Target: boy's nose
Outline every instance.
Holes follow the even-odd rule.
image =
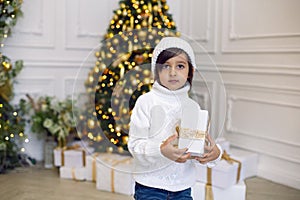
[[[175,76],[176,74],[176,69],[173,67],[171,67],[170,70],[170,74],[171,76]]]

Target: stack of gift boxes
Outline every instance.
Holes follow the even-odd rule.
[[[235,148],[230,148],[229,142],[222,138],[217,140],[217,141],[221,146],[223,150],[222,160],[215,166],[213,168],[209,168],[204,165],[199,164],[197,167],[198,174],[198,178],[196,183],[192,189],[192,195],[195,200],[228,200],[226,199],[235,200],[246,200],[246,186],[244,180],[250,177],[256,176],[257,173],[258,155],[255,153]]]
[[[61,178],[72,179],[78,181],[83,181],[83,180],[95,182],[98,190],[106,191],[128,195],[133,195],[134,191],[134,182],[132,174],[132,170],[134,166],[132,157],[113,153],[93,153],[92,149],[84,147],[75,146],[65,148],[58,148],[54,150],[54,161],[55,166],[59,166],[60,176]],[[207,165],[196,164],[198,172],[198,176],[196,184],[192,188],[192,195],[195,200],[228,200],[244,200],[246,196],[246,186],[244,182],[245,179],[256,175],[258,158],[257,154],[239,149],[231,148],[229,142],[222,138],[217,140],[224,151],[223,154],[222,159],[217,165],[212,168],[205,167]]]
[[[76,181],[91,181],[96,183],[96,188],[103,191],[107,191],[117,193],[128,195],[132,195],[134,192],[134,181],[132,176],[133,162],[133,158],[130,156],[121,155],[112,153],[103,153],[93,152],[93,148],[89,148],[84,145],[75,144],[68,147],[54,149],[54,165],[59,168],[59,172],[60,178],[66,179],[70,179]]]
[[[70,179],[72,179],[78,181],[82,181],[86,179],[86,156],[94,150],[91,148],[85,148],[82,146],[78,144],[74,144],[68,147],[58,147],[54,149],[54,166],[59,167],[59,173],[61,178]]]

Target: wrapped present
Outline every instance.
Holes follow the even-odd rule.
[[[56,166],[75,167],[84,167],[85,165],[85,161],[86,151],[91,152],[95,149],[91,148],[87,147],[88,148],[83,148],[78,145],[73,145],[75,146],[64,147],[62,148],[58,147],[53,150],[54,154],[54,165]]]
[[[223,189],[209,185],[200,182],[196,182],[196,183],[192,188],[192,195],[193,199],[198,200],[245,200],[246,198],[246,186],[243,180],[238,183],[226,189]]]
[[[243,180],[247,178],[252,177],[257,175],[258,158],[258,154],[251,152],[235,148],[232,148],[230,153],[230,157],[233,159],[238,160],[240,161],[242,166],[241,169],[240,175],[240,179]]]
[[[196,104],[190,104],[183,107],[182,114],[181,124],[179,130],[179,135],[178,148],[188,148],[188,152],[190,152],[192,156],[201,156],[204,152],[205,138],[206,132],[207,134],[208,116],[208,111],[204,110],[200,110],[199,106]]]
[[[230,142],[223,137],[219,137],[221,138],[217,138],[215,141],[216,143],[220,145],[223,151],[225,150],[225,151],[229,153],[230,151]]]
[[[132,173],[133,165],[133,158],[129,156],[123,156],[115,154],[105,154],[107,155],[102,154],[97,157],[97,169],[96,188],[100,190],[118,193],[128,195],[132,195],[134,192],[134,187],[135,183],[133,179]]]
[[[60,167],[59,171],[60,173],[60,178],[69,179],[71,179],[77,181],[81,181],[85,180],[85,170],[87,170],[83,167],[76,168],[72,167],[71,168],[69,167]]]
[[[239,163],[229,163],[225,160],[220,160],[217,165],[212,168],[209,168],[205,165],[198,164],[196,165],[197,169],[197,181],[204,183],[206,183],[210,175],[211,177],[213,186],[221,188],[228,188],[237,183],[237,179],[239,179],[238,174]],[[211,176],[209,171],[209,170],[211,170]]]

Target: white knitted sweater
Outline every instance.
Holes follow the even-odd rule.
[[[196,102],[189,98],[188,93],[190,87],[189,83],[179,90],[171,91],[163,87],[159,83],[155,82],[151,91],[139,97],[132,112],[130,126],[128,147],[135,160],[135,167],[136,165],[134,176],[135,181],[146,186],[163,189],[170,191],[180,191],[190,187],[196,182],[196,170],[195,165],[199,163],[194,160],[190,160],[184,163],[178,163],[170,160],[163,156],[160,151],[160,146],[162,142],[175,133],[175,127],[180,122],[182,105],[183,106],[190,103],[195,104]],[[208,166],[214,166],[216,161],[220,160],[221,154],[219,158],[212,162],[208,163]],[[218,146],[221,151],[219,144]]]

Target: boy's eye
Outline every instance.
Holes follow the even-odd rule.
[[[163,64],[162,69],[169,69],[169,65],[164,65]]]
[[[184,69],[186,67],[184,65],[180,64],[177,66],[179,69]]]

